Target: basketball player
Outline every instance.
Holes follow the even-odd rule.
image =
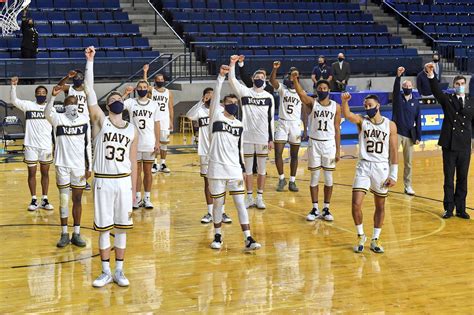
[[[102,265],[102,274],[91,283],[95,287],[102,287],[114,281],[120,286],[129,286],[129,281],[125,276],[123,270],[123,263],[126,245],[126,230],[133,228],[132,213],[133,199],[136,190],[137,176],[137,160],[138,132],[135,126],[123,120],[122,115],[124,104],[120,93],[115,91],[109,94],[106,100],[106,106],[110,116],[106,117],[98,105],[97,98],[93,87],[89,84],[93,76],[93,62],[95,54],[95,47],[88,47],[86,51],[87,64],[85,73],[86,80],[87,103],[89,108],[95,149],[94,166],[94,228],[100,232],[99,241],[99,246]],[[110,267],[110,230],[115,227],[114,244],[116,263],[115,271],[113,277]]]
[[[289,190],[295,192],[300,191],[296,185],[295,180],[298,163],[298,153],[301,141],[301,108],[302,110],[301,100],[294,88],[293,83],[289,77],[292,70],[296,70],[296,68],[291,68],[290,71],[283,81],[283,85],[279,83],[276,77],[277,72],[281,65],[280,61],[274,61],[270,79],[270,82],[280,96],[279,119],[275,134],[275,162],[279,176],[279,181],[276,190],[282,192],[287,183],[284,175],[283,156],[283,151],[286,143],[290,143],[290,155],[291,159],[290,166],[290,175]]]
[[[154,174],[158,171],[165,173],[170,173],[170,169],[166,166],[167,146],[169,143],[170,132],[173,131],[174,111],[174,100],[172,92],[165,87],[165,79],[163,74],[159,73],[154,77],[155,87],[149,87],[150,97],[152,100],[157,102],[160,113],[160,124],[161,128],[160,135],[160,141],[161,145],[160,150],[160,166],[159,169],[155,160],[153,167]],[[144,80],[148,82],[147,76],[149,67],[146,63],[143,68],[144,74]]]
[[[251,237],[248,213],[244,201],[244,193],[245,195],[243,176],[242,140],[243,124],[236,117],[239,108],[237,96],[231,94],[224,97],[224,113],[220,107],[220,96],[222,85],[225,79],[225,75],[229,73],[230,67],[222,64],[218,77],[213,97],[211,101],[209,112],[211,131],[210,139],[208,176],[210,194],[214,200],[213,205],[213,214],[215,233],[214,239],[210,246],[214,249],[220,249],[222,246],[222,234],[221,230],[222,220],[222,207],[226,193],[226,189],[228,188],[238,212],[239,219],[244,236],[245,242],[245,250],[256,250],[262,247]]]
[[[80,224],[82,212],[82,196],[87,180],[91,174],[91,134],[88,116],[78,115],[78,100],[76,96],[69,96],[65,98],[64,103],[65,113],[58,113],[52,108],[57,95],[61,92],[61,86],[55,86],[52,92],[52,96],[48,104],[45,109],[45,117],[50,122],[53,127],[55,139],[55,153],[56,181],[60,197],[60,205],[61,237],[56,246],[60,248],[67,246],[70,242],[79,247],[86,247],[86,242],[80,237]],[[74,222],[74,231],[70,240],[67,225],[69,213],[69,189],[72,188],[72,196],[73,206],[72,210]]]
[[[207,176],[209,160],[208,154],[209,148],[209,134],[210,130],[209,125],[209,109],[212,97],[213,97],[213,88],[207,88],[203,90],[203,95],[200,101],[193,106],[186,114],[187,118],[193,121],[198,121],[199,128],[198,149],[198,153],[200,160],[200,173],[204,180],[204,189],[208,212],[201,220],[201,223],[206,224],[212,222],[213,206],[213,201],[209,191],[209,186]],[[223,204],[222,209],[222,222],[227,223],[232,223],[231,218],[225,213]]]
[[[142,207],[149,209],[153,209],[150,194],[152,186],[152,165],[156,156],[159,152],[160,144],[160,126],[158,104],[147,97],[149,85],[147,81],[141,80],[137,83],[136,90],[139,97],[125,100],[124,107],[129,113],[131,123],[138,129],[138,149],[137,158],[138,164],[137,173],[137,190],[133,207],[135,209]],[[135,90],[132,86],[128,86],[122,98],[124,99]],[[144,190],[144,199],[141,198],[141,176],[142,168],[144,176],[143,180]]]
[[[31,202],[27,209],[33,211],[38,209],[38,202],[36,194],[36,180],[37,164],[39,160],[40,168],[42,192],[41,208],[47,210],[53,210],[53,206],[48,202],[49,176],[49,168],[53,160],[52,155],[52,125],[45,119],[44,110],[46,105],[47,91],[46,87],[42,86],[38,86],[35,90],[35,94],[36,102],[17,99],[16,88],[19,80],[18,76],[11,79],[11,101],[14,106],[25,113],[25,126],[24,153],[24,160],[28,169],[28,184],[31,195]]]
[[[306,93],[299,82],[299,75],[298,71],[293,71],[291,77],[297,92],[310,115],[309,120],[308,168],[311,172],[310,189],[311,197],[313,205],[312,209],[305,219],[312,222],[318,218],[333,222],[334,218],[330,211],[330,204],[333,188],[333,172],[340,157],[340,135],[341,109],[339,104],[329,98],[330,88],[330,83],[326,80],[319,80],[316,85],[317,98],[310,97]],[[318,185],[321,167],[324,171],[324,203],[322,213],[319,213],[318,199],[319,189]]]
[[[247,192],[246,207],[257,206],[258,210],[266,208],[263,198],[266,174],[266,162],[269,150],[273,149],[274,100],[272,95],[264,90],[265,78],[265,74],[261,71],[257,71],[253,74],[252,79],[254,84],[252,88],[248,88],[237,80],[235,74],[235,65],[240,56],[234,55],[230,58],[230,65],[229,81],[231,88],[241,101],[242,109],[242,122],[244,126],[243,144],[243,148],[245,160],[246,182]],[[257,155],[257,168],[258,172],[257,183],[257,198],[256,205],[253,197],[253,156],[255,152]]]
[[[89,119],[89,112],[86,103],[86,95],[84,89],[84,75],[82,71],[78,70],[71,70],[66,76],[59,81],[58,86],[61,86],[64,93],[66,97],[69,96],[76,96],[78,103],[78,112],[79,116],[83,116]],[[88,182],[86,182],[85,190],[92,190]],[[69,80],[72,80],[74,84],[70,85],[65,83]],[[91,84],[93,85],[93,81]]]
[[[342,93],[342,110],[345,118],[357,125],[359,133],[359,160],[356,168],[356,172],[353,185],[352,200],[352,215],[356,226],[358,237],[358,244],[354,247],[354,251],[360,254],[364,249],[364,245],[367,239],[363,229],[363,223],[362,204],[365,194],[369,189],[374,195],[375,208],[373,237],[369,248],[376,253],[383,253],[384,250],[379,241],[382,226],[384,219],[385,198],[387,197],[388,189],[396,184],[398,172],[398,154],[397,150],[398,142],[396,124],[380,114],[380,104],[377,96],[371,95],[367,96],[364,101],[364,106],[366,110],[366,116],[357,115],[351,112],[348,103],[351,98],[350,93]]]

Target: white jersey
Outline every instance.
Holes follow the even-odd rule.
[[[199,129],[198,148],[198,156],[207,156],[209,150],[210,140],[210,135],[209,120],[210,122],[209,113],[209,108],[205,106],[205,104],[201,101],[200,101],[192,107],[186,114],[186,117],[191,120],[198,122]]]
[[[244,129],[243,142],[245,143],[267,145],[269,141],[273,141],[274,125],[274,99],[271,94],[263,90],[260,92],[256,92],[253,88],[249,88],[239,83],[235,76],[235,66],[230,68],[229,78],[229,82],[234,92],[239,98],[241,102],[242,114],[242,121]]]
[[[116,127],[106,116],[101,129],[94,139],[94,146],[95,150],[94,159],[94,164],[93,169],[96,177],[105,177],[124,176],[130,174],[131,172],[130,149],[135,136],[135,128],[132,124],[128,123],[123,127]]]
[[[78,113],[80,116],[84,116],[88,118],[89,120],[89,112],[87,104],[87,100],[86,96],[85,91],[77,91],[71,84],[68,92],[68,96],[74,96],[77,98],[78,102]]]
[[[219,76],[214,91],[214,95],[211,103],[210,132],[211,130],[210,141],[210,146],[208,154],[209,158],[209,164],[207,178],[212,179],[242,179],[243,166],[242,145],[242,141],[243,125],[241,121],[235,118],[233,119],[226,118],[220,107],[220,92],[224,78]]]
[[[290,121],[301,121],[301,110],[302,104],[300,98],[294,89],[289,89],[283,84],[279,83],[279,87],[277,91],[280,97],[279,115],[279,119]]]
[[[390,120],[384,116],[383,119],[379,124],[374,124],[366,115],[362,122],[361,129],[359,133],[359,144],[360,146],[359,159],[374,162],[389,162],[389,150],[390,128]]]
[[[54,133],[55,139],[55,165],[57,166],[81,169],[91,170],[91,132],[89,122],[89,118],[79,114],[76,119],[70,120],[65,114],[52,111],[50,118]]]
[[[325,106],[322,105],[315,99],[312,110],[310,114],[309,129],[309,137],[316,140],[330,140],[335,138],[335,128],[334,124],[337,108],[337,103],[331,99],[329,105]]]
[[[138,152],[153,152],[156,140],[155,135],[155,122],[159,120],[159,114],[157,102],[148,99],[146,103],[140,103],[136,98],[130,98],[124,101],[124,109],[129,112],[130,122],[138,128]]]
[[[170,126],[170,114],[169,110],[170,92],[166,87],[164,92],[160,92],[155,88],[153,88],[152,93],[152,100],[156,102],[157,102],[159,111],[159,118],[162,130],[168,130]]]

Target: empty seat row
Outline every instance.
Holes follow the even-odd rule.
[[[428,14],[424,15],[416,14],[409,14],[408,16],[411,21],[417,23],[453,23],[470,24],[474,24],[474,20],[473,16],[465,15],[449,15],[445,14],[435,15]]]
[[[149,58],[153,58],[159,55],[160,52],[148,50],[150,51],[132,50],[119,51],[109,50],[98,50],[96,53],[96,58],[112,57],[116,58],[120,57],[131,58],[140,58],[144,57]],[[37,56],[37,58],[84,58],[84,51],[40,51]],[[11,52],[0,52],[0,59],[15,58],[21,58],[21,53],[17,51],[13,51]]]
[[[469,26],[449,25],[426,25],[422,28],[427,32],[429,33],[450,34],[474,34],[474,25]]]
[[[126,24],[111,23],[107,24],[51,24],[53,25],[45,24],[37,25],[37,30],[40,36],[49,36],[53,35],[58,36],[89,36],[90,34],[95,35],[130,35],[128,36],[137,35],[140,33],[138,25],[134,24]]]
[[[30,4],[30,8],[47,9],[64,9],[75,8],[104,9],[116,9],[120,8],[120,0],[53,0],[32,0]]]
[[[398,4],[395,6],[399,11],[412,12],[418,12],[447,13],[445,12],[454,13],[459,13],[474,12],[474,6],[462,5],[429,5],[407,4]]]
[[[128,13],[120,11],[97,11],[99,12],[91,11],[58,11],[31,11],[28,13],[30,17],[34,19],[37,23],[41,21],[50,21],[53,23],[57,22],[61,23],[70,22],[101,22],[103,23],[113,21],[120,22],[124,21],[125,22],[129,21]]]

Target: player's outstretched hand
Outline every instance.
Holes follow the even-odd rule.
[[[273,68],[275,69],[279,69],[281,65],[281,62],[279,61],[274,61],[273,64]]]
[[[86,48],[85,53],[87,61],[93,61],[95,56],[96,51],[95,50],[94,46],[90,46]]]
[[[147,73],[149,69],[149,64],[145,64],[143,67],[143,71]]]
[[[240,56],[236,55],[232,55],[230,58],[230,64],[233,65],[240,59]]]
[[[396,181],[390,178],[389,178],[385,181],[384,186],[387,187],[391,187],[395,186],[396,182]]]
[[[127,86],[125,90],[125,94],[127,95],[132,93],[134,91],[134,87],[132,86]]]
[[[221,65],[220,70],[220,75],[223,76],[224,76],[229,73],[230,69],[231,68],[227,65]]]
[[[239,56],[238,62],[241,63],[239,62],[244,62],[245,58],[245,56],[243,55],[239,55]]]
[[[291,72],[290,76],[290,80],[293,82],[294,82],[298,79],[299,75],[299,72],[296,70],[295,70]]]
[[[343,101],[349,101],[351,98],[351,94],[347,92],[343,92],[345,93],[342,93],[341,98]]]
[[[399,66],[401,67],[398,67],[397,72],[397,76],[400,77],[401,77],[404,72],[405,72],[405,68],[403,66]]]
[[[431,61],[430,63],[425,64],[424,68],[426,73],[429,75],[433,75],[434,73],[434,65]]]
[[[71,70],[67,73],[69,74],[67,75],[69,79],[71,79],[75,77],[77,73],[75,70]]]
[[[62,87],[58,85],[56,85],[55,87],[54,85],[52,92],[52,96],[56,96],[62,91]]]
[[[15,76],[11,78],[11,84],[12,86],[16,86],[18,83],[19,82],[19,78],[16,76]]]

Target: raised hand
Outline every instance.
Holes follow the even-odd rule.
[[[273,64],[273,68],[275,69],[279,69],[281,65],[281,62],[279,61],[274,61]]]
[[[85,53],[86,59],[89,61],[93,61],[95,56],[96,51],[95,50],[94,46],[90,46],[86,48]]]
[[[12,86],[16,86],[18,83],[19,82],[19,78],[16,76],[15,76],[11,78],[11,84]]]
[[[429,75],[434,75],[434,65],[431,61],[430,63],[425,64],[424,68],[426,73]]]
[[[295,82],[297,79],[298,81],[299,73],[297,70],[295,70],[291,72],[290,76],[290,80],[293,82]]]
[[[239,55],[238,63],[239,62],[244,62],[245,58],[245,56],[243,55]]]
[[[145,64],[143,67],[143,71],[146,72],[148,72],[149,68],[149,64]]]
[[[227,65],[221,65],[220,70],[220,75],[223,76],[224,76],[229,73],[230,69],[231,68]]]
[[[347,92],[343,92],[345,93],[342,93],[341,98],[343,101],[349,101],[351,98],[351,94]]]
[[[230,64],[233,65],[241,58],[237,55],[232,55],[230,58]]]
[[[404,72],[405,72],[405,68],[403,66],[399,66],[401,67],[398,67],[397,72],[397,77],[401,77]]]
[[[52,92],[52,96],[56,96],[62,91],[62,87],[58,85],[56,85],[55,87],[54,85]]]
[[[125,94],[127,95],[132,93],[133,92],[135,88],[132,86],[127,86],[125,90]]]

